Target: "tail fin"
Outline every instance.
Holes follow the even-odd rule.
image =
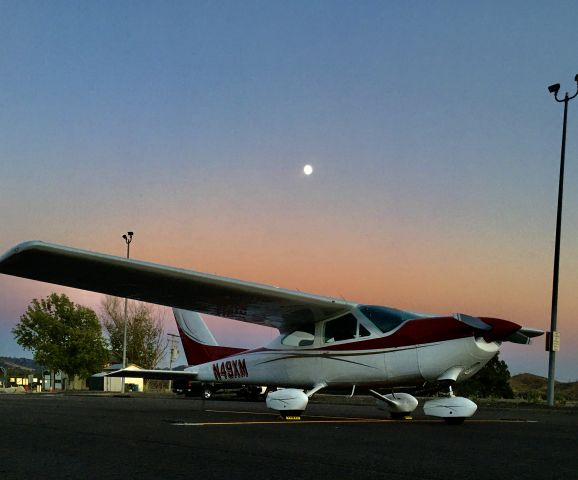
[[[212,361],[245,351],[245,349],[239,348],[219,346],[217,342],[200,315],[196,312],[173,308],[173,312],[187,360],[189,365],[196,365]]]

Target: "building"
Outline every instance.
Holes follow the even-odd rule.
[[[90,390],[110,392],[122,392],[122,385],[124,379],[125,381],[125,391],[135,391],[142,392],[144,389],[144,378],[135,378],[109,377],[106,375],[122,368],[122,364],[114,364],[105,368],[103,372],[98,373],[92,376],[88,380],[88,385]],[[141,368],[136,365],[132,364],[127,366],[127,369],[132,370],[140,370]]]

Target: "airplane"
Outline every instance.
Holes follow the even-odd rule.
[[[288,420],[299,419],[312,395],[326,388],[349,388],[352,395],[363,390],[376,398],[379,407],[389,412],[392,418],[406,418],[418,407],[418,401],[412,393],[446,391],[444,395],[424,402],[424,414],[440,418],[451,424],[460,424],[475,413],[477,405],[470,400],[453,394],[453,385],[471,377],[498,353],[503,341],[528,345],[532,338],[544,334],[542,330],[525,327],[503,319],[458,314],[441,316],[358,303],[110,255],[39,241],[28,241],[15,246],[0,257],[0,273],[128,298],[172,307],[190,366],[181,371],[163,370],[139,370],[137,376],[147,378],[195,379],[199,381],[274,387],[267,394],[266,405]],[[218,345],[198,313],[273,327],[279,330],[279,335],[266,346],[249,350]],[[130,371],[118,370],[113,376],[131,377]],[[382,394],[377,389],[387,389],[392,393]]]

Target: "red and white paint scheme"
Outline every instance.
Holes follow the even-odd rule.
[[[305,409],[311,395],[327,387],[346,387],[369,392],[394,416],[407,415],[417,407],[418,401],[411,394],[399,390],[418,387],[448,388],[448,396],[426,402],[423,409],[427,413],[457,423],[476,412],[476,405],[468,399],[452,395],[451,385],[474,375],[497,353],[502,342],[529,343],[531,337],[543,334],[541,330],[526,328],[506,320],[460,314],[441,316],[411,312],[388,307],[366,305],[186,270],[35,241],[17,245],[0,258],[0,273],[12,275],[170,306],[173,310],[190,367],[182,371],[139,370],[138,375],[153,378],[188,378],[206,382],[264,385],[283,388],[268,394],[267,405],[285,415],[296,415]],[[197,312],[278,328],[280,335],[265,347],[249,350],[219,346]],[[393,393],[385,395],[375,390],[387,388]],[[130,376],[128,372],[119,371],[113,375]]]

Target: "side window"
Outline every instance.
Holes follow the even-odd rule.
[[[315,328],[315,324],[311,324],[307,325],[304,325],[292,331],[284,336],[281,342],[283,345],[292,346],[308,346],[313,345],[314,341]]]
[[[324,330],[324,341],[328,343],[352,339],[356,338],[358,323],[357,319],[351,314],[348,314],[325,323]]]
[[[359,324],[359,331],[358,335],[359,337],[363,337],[370,336],[370,332],[360,323]]]

